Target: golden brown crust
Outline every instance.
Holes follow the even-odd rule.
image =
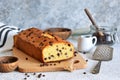
[[[73,45],[67,41],[65,40],[63,40],[57,36],[53,35],[54,34],[50,34],[43,32],[43,31],[36,28],[32,28],[25,30],[21,32],[17,35],[14,36],[14,46],[19,49],[31,56],[37,59],[42,62],[46,62],[44,60],[43,53],[44,55],[43,50],[45,48],[47,48],[47,46],[52,46],[54,44],[64,43],[64,45],[68,45],[68,47],[71,47],[72,51],[70,52],[74,52],[73,47]],[[64,60],[73,57],[73,56],[69,57],[64,59]],[[60,60],[55,60],[58,61]],[[50,62],[52,62],[51,60]]]

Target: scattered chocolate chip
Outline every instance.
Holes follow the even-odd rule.
[[[45,77],[45,75],[41,75],[44,77]]]
[[[88,62],[88,60],[85,61]]]
[[[86,74],[86,72],[83,72],[83,74]]]
[[[40,78],[42,74],[40,74],[42,73],[38,74],[38,78]]]
[[[75,60],[74,63],[75,64],[79,63],[80,61],[79,60]]]
[[[74,54],[77,54],[79,52],[75,51],[74,50]]]
[[[27,80],[26,76],[24,79],[25,80]]]
[[[24,74],[27,75],[27,73]]]
[[[56,65],[55,62],[54,65]]]
[[[86,54],[86,52],[83,52],[83,54]]]
[[[28,74],[27,77],[30,77]]]
[[[36,75],[36,73],[33,73],[33,75]]]
[[[74,56],[77,56],[75,53]]]

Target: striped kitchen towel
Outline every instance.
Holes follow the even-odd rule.
[[[17,33],[21,31],[20,28],[13,26],[9,26],[2,23],[0,23],[0,53],[4,51],[7,51],[12,49],[13,45],[13,37],[15,34],[19,34]]]

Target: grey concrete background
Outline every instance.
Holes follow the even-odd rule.
[[[89,10],[92,14],[98,25],[105,25],[109,26],[118,27],[119,29],[120,23],[120,4],[120,0],[0,0],[0,22],[2,22],[6,24],[11,25],[17,26],[21,28],[36,27],[40,28],[41,29],[45,29],[51,27],[68,27],[72,29],[77,29],[81,27],[89,26],[91,23],[86,15],[84,11],[84,8],[88,8]]]

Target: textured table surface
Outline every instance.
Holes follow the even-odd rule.
[[[112,47],[114,48],[113,53],[113,59],[110,61],[104,62],[103,61],[101,66],[100,73],[98,74],[92,74],[91,71],[97,63],[99,61],[92,60],[92,54],[93,54],[92,52],[84,54],[80,53],[78,54],[80,54],[85,58],[83,59],[88,60],[87,65],[88,65],[87,68],[73,71],[73,72],[62,71],[54,72],[40,72],[33,74],[35,73],[26,73],[28,74],[17,72],[19,71],[15,71],[7,73],[0,73],[0,80],[120,80],[120,61],[119,63],[120,59],[120,44],[114,44]],[[7,51],[9,52],[0,53],[0,56],[8,55],[12,55],[12,51]],[[76,43],[74,40],[74,44],[76,47]],[[26,78],[28,79],[25,79]]]

